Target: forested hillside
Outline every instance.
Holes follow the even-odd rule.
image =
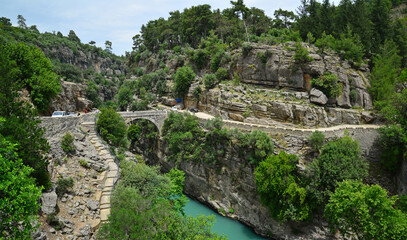
[[[86,86],[86,97],[93,102],[93,108],[102,108],[95,128],[116,156],[123,170],[121,181],[113,192],[110,221],[104,223],[97,237],[101,239],[151,238],[156,239],[194,239],[195,235],[202,238],[224,239],[210,231],[212,218],[190,218],[183,215],[183,187],[196,194],[205,193],[198,197],[222,213],[243,221],[267,237],[313,239],[316,233],[327,238],[340,234],[345,238],[372,239],[407,239],[407,2],[399,0],[342,0],[336,7],[331,1],[302,0],[296,11],[276,10],[273,17],[255,7],[247,7],[243,0],[230,1],[230,7],[222,10],[204,4],[170,12],[168,18],[159,18],[145,23],[133,38],[133,48],[122,57],[112,54],[112,42],[106,41],[104,49],[95,46],[95,42],[83,43],[72,29],[66,37],[60,32],[40,33],[36,26],[27,26],[22,15],[17,16],[18,26],[12,26],[10,18],[0,17],[0,239],[28,239],[38,226],[31,224],[38,219],[38,197],[55,185],[74,185],[73,180],[51,182],[47,167],[49,146],[38,116],[49,112],[52,101],[61,91],[61,79]],[[169,107],[177,103],[182,108],[209,113],[218,117],[203,124],[193,115],[170,112],[161,130],[146,120],[131,122],[129,128],[117,111],[136,111]],[[374,152],[363,151],[355,137],[356,131],[333,134],[328,138],[315,128],[349,124],[355,125],[376,123],[374,134],[360,136],[378,136]],[[298,133],[269,133],[223,128],[222,118],[245,124],[296,129]],[[151,157],[164,168],[177,166],[185,172],[175,169],[164,175],[154,168],[124,159],[130,150]],[[65,135],[70,142],[53,149],[65,148],[66,158],[53,160],[57,168],[73,158],[75,137],[86,138],[87,132],[76,129],[79,136]],[[62,222],[54,215],[46,217],[49,225]],[[80,166],[88,170],[87,161],[80,159]],[[263,223],[259,216],[264,216],[269,222]],[[75,193],[71,192],[63,198],[74,197]],[[376,153],[372,160],[364,157]],[[223,188],[231,193],[223,194]],[[96,233],[94,228],[88,235]]]

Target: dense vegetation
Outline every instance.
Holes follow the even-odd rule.
[[[223,237],[211,232],[213,217],[206,217],[202,216],[195,218],[183,215],[183,210],[186,200],[182,192],[184,179],[184,173],[174,167],[168,174],[161,175],[157,167],[150,167],[142,163],[137,163],[127,160],[123,160],[120,165],[122,170],[122,181],[118,183],[113,193],[111,202],[112,206],[109,222],[102,225],[98,235],[98,239],[209,239],[226,239]]]

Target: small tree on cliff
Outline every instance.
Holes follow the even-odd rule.
[[[174,82],[174,88],[173,90],[176,97],[184,97],[188,92],[190,86],[196,75],[190,66],[185,66],[178,69],[175,75]]]

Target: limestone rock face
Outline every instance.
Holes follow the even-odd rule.
[[[336,101],[336,99],[329,99],[320,90],[313,88],[308,92],[302,92],[286,90],[276,90],[258,86],[255,91],[245,86],[234,86],[230,83],[225,84],[219,84],[218,88],[203,92],[197,106],[200,110],[225,119],[251,123],[262,123],[266,125],[273,125],[276,121],[296,124],[300,124],[306,127],[325,127],[342,124],[363,124],[372,123],[377,119],[372,112],[355,109],[346,109],[351,105],[347,105],[345,100],[342,107],[328,105],[331,100]],[[192,104],[196,105],[191,94],[186,100],[187,108]],[[369,105],[371,101],[369,96],[366,92],[366,101]]]
[[[367,90],[369,83],[367,79],[369,71],[366,67],[362,67],[358,70],[351,68],[347,61],[343,61],[337,56],[333,54],[329,55],[317,53],[317,48],[303,43],[303,47],[307,48],[309,55],[313,60],[308,62],[302,63],[295,62],[293,57],[295,53],[294,48],[296,43],[288,42],[283,44],[272,46],[265,45],[251,44],[252,50],[246,54],[237,54],[236,70],[241,82],[252,84],[276,88],[282,88],[299,91],[309,91],[312,78],[316,78],[327,72],[338,76],[338,82],[342,84],[343,88],[342,94],[335,99],[332,104],[344,108],[349,108],[353,106],[361,107],[368,109],[372,109],[372,103]],[[356,99],[351,99],[350,94],[351,90]],[[258,56],[267,56],[266,61]]]
[[[85,99],[85,94],[86,96],[85,89],[86,89],[85,85],[69,82],[63,81],[61,84],[61,91],[56,97],[53,101],[51,105],[51,111],[70,111],[68,112],[82,111],[86,109],[92,109],[92,101]]]
[[[317,89],[313,88],[312,88],[310,92],[310,102],[322,105],[325,105],[328,101],[328,99],[326,95],[321,91]]]

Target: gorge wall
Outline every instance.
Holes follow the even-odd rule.
[[[254,177],[254,167],[245,160],[239,157],[239,149],[233,142],[229,145],[225,144],[224,148],[226,155],[217,166],[211,165],[202,160],[198,162],[181,162],[178,167],[186,173],[184,192],[194,198],[216,210],[242,222],[251,227],[259,234],[274,239],[328,239],[332,237],[324,223],[318,217],[310,223],[279,223],[270,216],[268,208],[263,206],[258,195]],[[285,129],[268,129],[268,133],[274,142],[276,152],[283,150],[289,153],[305,156],[310,155],[310,148],[307,143],[307,138],[312,132],[297,131]],[[375,129],[366,129],[360,128],[356,129],[348,128],[346,134],[343,128],[323,132],[327,138],[341,137],[347,134],[353,138],[359,140],[363,155],[372,163],[377,162],[377,149],[375,145],[378,134]],[[164,141],[159,144],[162,158],[149,159],[151,164],[160,164],[164,171],[168,171],[177,164],[168,159],[168,144]],[[230,122],[225,122],[226,127],[237,127],[245,131],[250,131],[254,128],[249,125],[243,125]],[[308,158],[302,157],[298,165],[300,169],[304,170]]]

